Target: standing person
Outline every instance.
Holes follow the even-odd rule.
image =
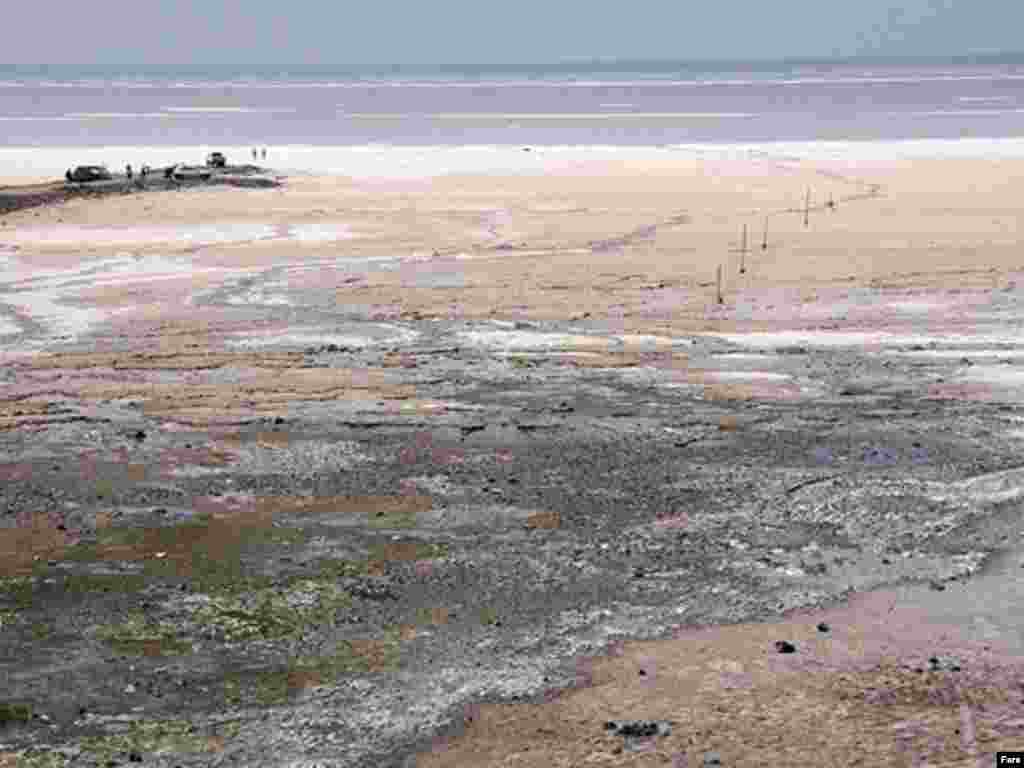
[[[133,170],[131,165],[130,163],[126,165],[126,175],[128,180],[130,181],[133,177]]]
[[[256,148],[252,148],[252,158],[254,161],[257,160],[258,153]]]
[[[262,159],[265,160],[266,160],[267,154],[267,150],[268,149],[264,148],[262,150]]]

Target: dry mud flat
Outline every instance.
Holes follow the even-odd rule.
[[[1022,340],[1014,334],[1024,301],[1012,264],[951,277],[932,272],[820,283],[795,303],[792,284],[749,286],[720,308],[708,306],[705,279],[670,262],[634,282],[632,256],[658,264],[643,217],[667,224],[670,251],[685,224],[670,210],[626,210],[587,225],[569,205],[547,200],[524,216],[475,216],[433,197],[421,229],[451,240],[451,251],[398,264],[380,248],[356,258],[329,252],[350,229],[319,221],[315,252],[286,253],[306,219],[275,223],[272,239],[241,237],[242,244],[139,245],[132,256],[101,251],[69,262],[58,246],[21,236],[0,296],[8,325],[0,384],[0,645],[0,765],[75,766],[697,765],[766,759],[783,764],[944,765],[1021,745],[1020,601]],[[523,255],[555,215],[569,217],[587,261],[609,272],[592,294],[550,299],[559,271]],[[489,252],[489,271],[455,255],[516,231],[522,275],[504,248]],[[509,298],[483,282],[486,273],[524,286],[515,310],[493,310]],[[683,308],[651,320],[638,310],[652,298]],[[371,211],[347,249],[380,223]]]

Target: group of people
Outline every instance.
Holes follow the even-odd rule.
[[[255,162],[258,159],[266,160],[267,154],[267,149],[263,147],[260,151],[256,148],[252,148],[252,157]]]
[[[144,180],[150,174],[151,170],[149,166],[144,164],[140,170],[140,178]],[[126,176],[129,181],[133,180],[134,173],[132,165],[130,163],[126,165]]]

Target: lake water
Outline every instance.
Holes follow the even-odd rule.
[[[0,147],[109,146],[306,145],[323,146],[397,145],[420,146],[459,145],[663,145],[705,143],[758,143],[778,141],[942,139],[1024,136],[1024,59],[988,63],[759,65],[747,66],[662,64],[638,66],[523,68],[495,73],[476,71],[389,75],[245,76],[192,75],[126,76],[122,74],[82,75],[69,71],[44,76],[0,70]]]

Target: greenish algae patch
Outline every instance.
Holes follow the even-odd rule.
[[[488,606],[483,606],[479,612],[480,623],[486,626],[492,626],[498,624],[499,618],[495,608]]]
[[[104,574],[72,573],[66,575],[62,584],[64,593],[80,595],[94,593],[134,593],[142,590],[146,585],[146,578],[141,574]]]
[[[306,689],[322,685],[329,685],[349,674],[390,671],[397,668],[400,658],[400,629],[388,629],[381,638],[358,639],[339,642],[330,653],[323,655],[308,655],[295,658],[285,667],[235,676],[225,681],[225,696],[229,703],[236,704],[252,699],[264,706],[283,704]]]
[[[513,367],[523,369],[538,367],[539,363],[538,361],[528,357],[519,355],[508,355],[505,360]]]
[[[118,754],[134,752],[144,756],[148,753],[211,753],[221,751],[224,747],[226,739],[236,736],[240,727],[239,723],[228,723],[220,727],[214,732],[204,732],[186,720],[136,721],[125,732],[85,738],[81,742],[81,748],[103,760],[111,760]]]
[[[274,639],[297,635],[310,626],[334,623],[339,612],[351,605],[351,596],[332,582],[309,579],[300,579],[291,583],[283,590],[269,587],[239,594],[215,594],[193,614],[192,619],[201,633],[222,642],[234,643],[260,639]]]
[[[15,609],[26,609],[32,607],[33,601],[34,578],[30,576],[19,576],[15,577],[0,578],[0,602],[12,604]]]
[[[354,578],[369,575],[369,562],[365,560],[360,561],[335,558],[322,558],[316,561],[315,567],[318,577],[322,579],[335,580],[346,578]]]
[[[291,546],[305,541],[306,534],[301,528],[273,526],[267,517],[249,519],[242,516],[221,516],[205,514],[195,521],[178,525],[148,528],[123,527],[98,529],[96,540],[73,547],[67,553],[68,559],[85,562],[142,562],[142,574],[133,576],[140,581],[126,581],[123,591],[133,591],[154,580],[188,578],[199,591],[226,589],[237,583],[246,581],[242,557],[244,551],[266,546]],[[82,588],[91,586],[87,581]]]
[[[393,529],[398,529],[411,528],[415,527],[417,518],[415,512],[401,512],[383,513],[371,515],[368,519],[368,523],[371,528],[384,529],[388,530]]]
[[[0,702],[0,726],[15,723],[25,723],[30,721],[32,717],[32,707],[29,703],[11,702]]]
[[[97,636],[122,653],[129,653],[153,656],[192,653],[192,644],[181,637],[181,631],[172,623],[152,621],[140,614],[133,614],[120,624],[102,626],[97,631]]]
[[[392,541],[370,547],[369,562],[390,561],[410,561],[440,559],[448,556],[449,550],[448,545],[425,542],[417,540],[408,540],[404,541]]]

